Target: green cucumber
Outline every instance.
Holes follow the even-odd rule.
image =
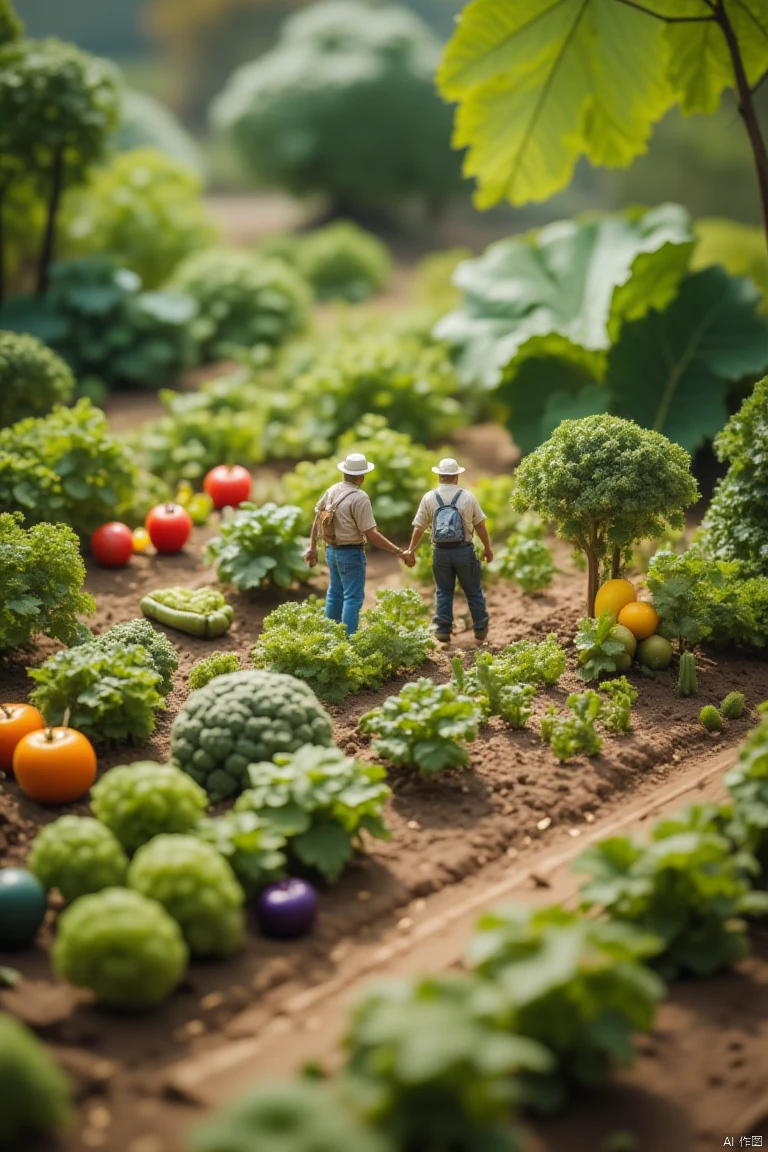
[[[234,609],[226,603],[222,608],[206,614],[172,608],[155,600],[149,593],[141,599],[140,606],[144,615],[160,623],[199,638],[217,638],[229,630],[234,618]]]

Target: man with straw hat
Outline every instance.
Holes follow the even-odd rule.
[[[330,581],[325,604],[325,613],[330,619],[344,623],[350,636],[357,630],[360,611],[364,601],[366,570],[365,542],[396,555],[412,568],[415,559],[378,532],[369,496],[361,490],[365,477],[376,466],[360,453],[351,453],[336,466],[343,475],[343,480],[331,486],[321,497],[316,506],[309,547],[305,554],[305,561],[311,568],[317,564],[317,541],[319,534],[325,542]]]
[[[493,553],[483,512],[476,497],[466,489],[458,486],[459,475],[465,472],[456,459],[446,457],[431,471],[439,477],[439,486],[423,496],[413,524],[413,532],[408,552],[412,557],[427,528],[431,530],[433,553],[433,572],[436,588],[436,606],[434,620],[436,640],[449,644],[452,635],[454,592],[457,578],[465,595],[472,616],[475,638],[481,643],[487,638],[489,620],[485,598],[481,583],[481,566],[474,549],[473,538],[475,531],[484,547],[485,562],[493,561]]]

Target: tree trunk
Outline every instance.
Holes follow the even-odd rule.
[[[757,178],[764,230],[768,245],[768,149],[760,127],[754,104],[753,95],[745,71],[737,39],[724,6],[723,0],[717,0],[714,18],[723,32],[731,58],[739,101],[739,111],[745,126],[752,151]]]
[[[588,565],[588,576],[587,599],[586,609],[588,617],[594,617],[595,613],[595,601],[599,586],[599,562],[597,554],[592,548],[586,549]]]
[[[612,556],[611,579],[616,579],[620,578],[622,569],[622,552],[620,548],[616,547],[613,551]]]
[[[51,186],[46,225],[38,270],[37,285],[37,294],[41,296],[47,291],[49,283],[49,269],[53,259],[57,218],[63,189],[64,180],[63,149],[58,149],[54,156],[51,178]]]

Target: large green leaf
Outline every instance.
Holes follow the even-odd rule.
[[[718,264],[733,276],[747,276],[757,285],[763,296],[761,311],[768,312],[768,255],[763,229],[720,218],[704,218],[696,221],[694,228],[698,241],[692,257],[690,268],[695,271]]]
[[[507,423],[516,445],[524,452],[530,452],[547,439],[562,419],[577,418],[605,411],[608,403],[608,393],[604,385],[597,382],[585,367],[555,356],[542,355],[525,358],[514,375],[504,380],[497,394],[508,411]]]
[[[468,147],[464,174],[478,178],[477,203],[483,209],[505,197],[518,205],[545,199],[569,184],[577,159],[584,154],[592,163],[622,168],[644,151],[653,125],[675,101],[675,92],[666,75],[667,53],[664,24],[616,0],[539,0],[502,4],[495,0],[472,0],[461,16],[437,77],[444,98],[458,102],[454,147]]]
[[[638,318],[653,307],[664,307],[671,299],[686,268],[694,242],[687,213],[677,205],[664,205],[652,210],[558,222],[535,233],[493,244],[479,259],[460,263],[454,280],[463,293],[462,307],[440,320],[435,334],[453,345],[462,379],[491,388],[498,384],[504,370],[521,354],[540,354],[542,337],[547,339],[546,354],[571,361],[594,377],[602,375],[604,354],[623,320]]]
[[[719,431],[727,417],[725,398],[729,383],[751,374],[761,374],[768,366],[768,324],[755,310],[760,295],[749,281],[730,277],[720,268],[714,267],[685,277],[678,296],[664,312],[651,311],[643,320],[625,325],[619,339],[610,352],[605,383],[610,396],[610,411],[661,432],[692,452]]]
[[[727,41],[708,0],[650,0],[643,6],[624,0],[526,0],[503,4],[496,0],[472,0],[462,14],[437,76],[443,97],[458,104],[453,146],[467,149],[464,173],[477,179],[476,202],[483,209],[505,198],[517,205],[544,200],[568,185],[581,155],[597,166],[626,167],[645,150],[653,125],[677,102],[685,114],[715,112],[724,89],[736,85]],[[765,0],[723,0],[723,9],[738,45],[749,83],[755,85],[768,69],[768,5]]]

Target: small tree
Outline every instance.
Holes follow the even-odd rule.
[[[89,169],[102,157],[108,137],[117,124],[119,100],[117,75],[110,64],[73,46],[54,39],[40,41],[22,40],[0,48],[0,208],[12,182],[24,176],[31,176],[46,204],[46,220],[38,267],[37,288],[40,295],[48,286],[48,269],[53,257],[57,218],[64,189],[85,179]]]
[[[691,473],[689,453],[659,433],[641,428],[633,422],[603,414],[562,422],[550,438],[523,461],[517,471],[514,504],[520,510],[533,510],[556,525],[558,534],[584,552],[588,565],[587,614],[593,616],[601,569],[610,565],[612,576],[620,576],[624,554],[638,541],[660,535],[665,527],[683,528],[683,510],[695,501],[699,491]]]

